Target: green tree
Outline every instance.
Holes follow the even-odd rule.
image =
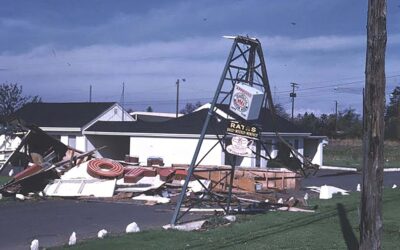
[[[146,112],[153,112],[153,110],[151,106],[149,106],[146,108]]]
[[[283,118],[288,119],[290,118],[290,116],[286,111],[282,104],[279,103],[275,103],[274,106],[276,115],[277,115]]]
[[[202,103],[199,101],[194,104],[192,103],[186,103],[185,107],[183,107],[185,108],[180,110],[180,113],[184,114],[188,114],[193,112],[195,110],[201,106],[202,106]]]
[[[355,109],[351,108],[348,108],[343,111],[339,112],[338,120],[337,123],[337,127],[340,132],[338,136],[340,137],[349,138],[360,138],[362,134],[362,122],[360,116],[360,114],[356,113]]]
[[[397,86],[390,95],[389,103],[386,108],[385,117],[385,137],[391,139],[400,139],[400,86]]]
[[[359,114],[352,108],[348,108],[343,111],[339,112],[337,118],[335,114],[323,114],[319,116],[319,117],[312,113],[305,112],[304,114],[300,114],[296,117],[295,122],[296,124],[317,135],[323,135],[327,136],[331,138],[360,138],[362,131],[362,122]]]
[[[29,96],[23,95],[23,91],[22,86],[15,83],[4,83],[0,85],[0,116],[6,117],[10,115],[23,106],[27,103],[37,102],[41,102],[41,98],[38,96]]]

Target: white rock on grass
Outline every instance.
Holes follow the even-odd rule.
[[[68,245],[70,246],[75,245],[77,240],[76,234],[77,233],[73,232],[70,237],[69,240]]]
[[[38,250],[39,248],[39,240],[35,239],[31,242],[30,249],[33,250]]]
[[[397,187],[397,185],[395,184],[393,184],[392,189],[396,189]]]
[[[140,232],[140,228],[138,226],[136,222],[131,222],[133,223],[128,224],[126,228],[126,233],[133,233]]]
[[[361,186],[362,185],[358,184],[356,190],[356,191],[360,192],[361,190]]]
[[[107,236],[108,233],[107,230],[103,229],[99,231],[97,235],[98,237],[98,238],[102,239]]]

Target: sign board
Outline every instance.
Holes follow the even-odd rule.
[[[245,137],[241,136],[236,136],[232,137],[232,144],[228,146],[227,146],[226,150],[231,154],[236,155],[243,157],[250,157],[254,156],[252,150],[250,149],[253,143],[253,140],[251,140]]]
[[[240,83],[235,84],[230,104],[230,110],[242,118],[246,120],[251,120],[258,119],[260,111],[263,101],[264,97],[264,93],[257,89],[253,87]]]
[[[227,133],[230,134],[242,136],[252,139],[258,140],[259,136],[259,128],[253,125],[250,125],[246,124],[236,121],[230,121],[226,130]]]

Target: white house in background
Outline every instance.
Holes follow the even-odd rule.
[[[41,128],[42,130],[55,137],[65,144],[82,151],[87,151],[93,149],[94,145],[89,141],[83,133],[84,130],[98,121],[133,121],[133,119],[118,103],[112,102],[73,102],[69,103],[31,103],[24,106],[15,113],[15,119],[19,119],[24,124],[32,124]]]
[[[139,157],[140,162],[146,162],[147,158],[156,156],[163,158],[166,165],[177,164],[190,164],[194,152],[198,141],[203,124],[209,110],[209,106],[205,105],[192,113],[175,119],[171,119],[163,122],[154,122],[144,121],[139,119],[135,122],[109,121],[97,121],[92,125],[83,130],[83,134],[94,144],[99,146],[103,143],[107,142],[114,147],[113,152],[101,152],[104,157],[117,158],[121,156],[118,152],[126,152],[127,147],[130,155]],[[315,136],[301,128],[282,118],[276,117],[275,121],[278,132],[302,154],[311,159],[313,163],[322,165],[323,155],[323,144],[326,140],[326,136]],[[230,117],[228,107],[221,105],[216,111],[215,119],[212,119],[208,128],[198,159],[201,159],[206,152],[210,150],[209,154],[204,159],[201,163],[203,165],[223,165],[227,164],[229,155],[226,155],[222,147],[218,142],[218,137],[222,137],[225,133],[227,121]],[[262,125],[262,129],[261,134],[264,141],[270,142],[270,146],[267,149],[274,158],[277,154],[277,149],[273,146],[277,141],[271,120],[271,114],[264,111],[257,122]],[[252,167],[264,167],[268,163],[261,157],[248,158],[239,157],[236,165]],[[265,156],[266,152],[259,144],[253,145],[253,150]]]

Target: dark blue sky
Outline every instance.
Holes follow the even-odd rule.
[[[351,107],[359,109],[364,76],[366,32],[367,1],[355,0],[304,0],[300,1],[280,0],[271,1],[251,0],[193,1],[35,1],[2,1],[0,12],[0,82],[17,82],[22,84],[26,93],[42,96],[45,101],[87,101],[89,85],[93,85],[93,96],[95,101],[120,101],[122,81],[126,86],[126,100],[131,108],[141,111],[150,105],[157,111],[174,111],[176,78],[188,79],[181,87],[182,107],[185,102],[207,101],[212,97],[232,41],[221,39],[222,35],[240,34],[258,37],[262,41],[272,88],[275,94],[275,100],[289,108],[289,83],[294,81],[300,84],[296,106],[297,111],[333,112],[334,100],[338,100],[340,109]],[[387,81],[389,91],[396,85],[400,84],[400,25],[400,0],[388,0],[388,20]]]

